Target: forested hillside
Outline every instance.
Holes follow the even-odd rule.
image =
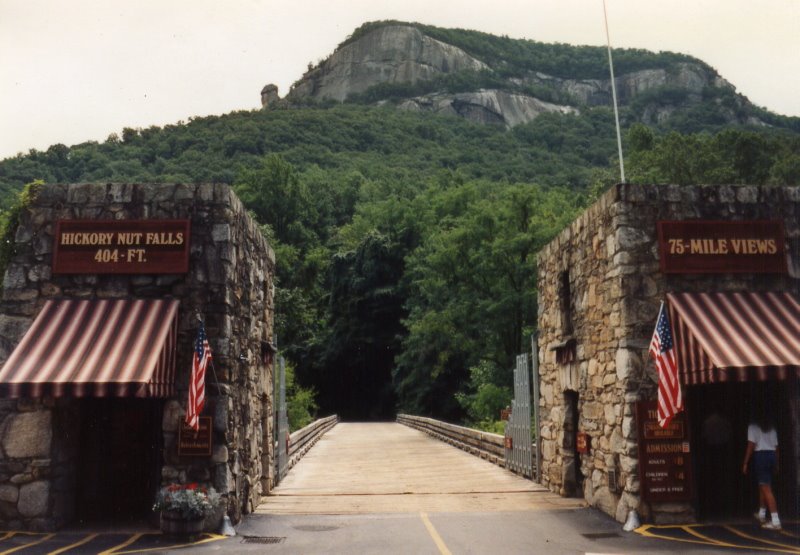
[[[607,107],[586,107],[579,115],[545,114],[512,129],[476,124],[460,118],[416,113],[355,103],[309,102],[301,106],[284,102],[269,109],[193,119],[161,128],[125,129],[104,141],[32,151],[0,162],[0,185],[6,209],[13,205],[14,194],[27,182],[218,182],[231,184],[264,227],[278,258],[277,323],[280,348],[293,366],[298,386],[315,389],[321,413],[337,412],[345,418],[391,418],[397,409],[489,425],[510,397],[510,372],[515,355],[525,349],[536,322],[535,253],[600,192],[618,178],[612,111]],[[709,126],[710,131],[684,135],[666,127],[646,127],[632,118],[624,131],[628,180],[659,183],[800,183],[800,136],[788,127]],[[477,46],[499,59],[506,52],[471,35]],[[4,212],[5,238],[13,237],[13,212]],[[557,44],[551,54],[570,55],[569,47]]]

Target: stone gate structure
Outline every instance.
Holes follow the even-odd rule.
[[[581,496],[622,523],[633,508],[644,518],[659,522],[690,521],[702,517],[751,515],[753,491],[740,471],[746,439],[742,437],[751,398],[773,385],[785,463],[779,496],[790,513],[797,500],[798,413],[797,360],[788,366],[788,374],[764,368],[757,378],[718,374],[729,382],[682,384],[687,403],[685,435],[679,437],[680,472],[663,460],[663,470],[643,471],[641,431],[635,413],[637,403],[656,399],[657,377],[648,350],[660,304],[671,293],[687,294],[741,292],[745,296],[766,292],[800,294],[800,188],[757,186],[654,186],[626,184],[614,186],[538,254],[541,431],[539,435],[543,458],[543,484],[565,496]],[[725,230],[728,222],[770,221],[783,228],[786,247],[787,269],[781,273],[762,273],[758,271],[664,272],[660,263],[658,221],[686,222],[701,220]],[[735,468],[721,461],[716,473],[721,483],[713,486],[714,471],[703,466],[712,458],[711,448],[705,445],[701,421],[715,404],[726,407],[729,420],[724,456]],[[665,488],[653,488],[649,500],[641,480],[650,478],[672,484],[679,479],[688,489],[679,501],[661,501]],[[735,515],[702,499],[726,496],[725,488],[739,493],[739,498],[729,500]],[[720,243],[697,243],[707,257],[725,259]]]
[[[143,363],[137,372],[150,372],[150,383],[114,387],[114,370],[84,387],[56,373],[75,345],[60,345],[56,354],[45,347],[71,331],[40,320],[37,337],[31,339],[16,374],[4,367],[0,372],[0,527],[50,530],[78,520],[146,518],[157,489],[163,484],[195,482],[213,487],[223,495],[223,506],[207,527],[216,527],[224,510],[236,521],[255,507],[271,485],[273,408],[272,363],[274,253],[232,189],[225,185],[145,184],[42,185],[35,190],[32,202],[23,209],[14,242],[14,253],[5,273],[0,311],[0,362],[6,361],[50,301],[91,301],[84,306],[90,315],[102,300],[113,300],[147,307],[162,299],[178,309],[168,316],[145,311],[168,335],[152,335],[164,343],[154,370]],[[114,223],[179,221],[188,226],[189,237],[156,233],[153,237],[124,239],[141,249],[111,248],[124,240],[115,236],[112,244],[98,245],[94,261],[112,268],[85,273],[55,273],[52,262],[59,222],[88,221],[91,229],[116,229]],[[214,360],[206,375],[206,404],[203,416],[212,417],[205,437],[181,436],[194,343],[200,318],[204,323]],[[187,240],[188,271],[113,273],[117,257],[143,261],[151,245]],[[131,346],[138,337],[124,338],[134,326],[149,324],[130,311],[106,339],[126,357],[138,352],[150,356],[148,341]],[[94,364],[106,372],[115,352],[110,346]],[[65,237],[67,243],[84,239]]]

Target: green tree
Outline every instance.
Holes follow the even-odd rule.
[[[346,419],[391,419],[395,413],[395,399],[391,384],[391,371],[394,357],[399,353],[403,297],[397,283],[403,274],[403,251],[387,237],[375,231],[366,235],[355,250],[335,254],[330,267],[329,280],[330,284],[326,326],[304,369],[307,382],[314,383],[319,392],[319,403],[323,412],[336,413]]]
[[[408,259],[409,296],[406,305],[410,314],[405,322],[408,331],[403,350],[397,361],[394,378],[402,409],[456,419],[462,412],[453,394],[467,389],[468,369],[486,361],[496,370],[495,385],[509,385],[514,357],[523,350],[523,342],[534,328],[536,319],[535,254],[552,236],[571,220],[579,205],[575,196],[564,190],[544,190],[527,185],[498,186],[487,182],[469,182],[457,188],[431,194],[429,202],[438,222]]]
[[[263,160],[261,167],[243,171],[237,181],[235,190],[245,204],[256,216],[259,221],[268,224],[274,232],[274,236],[279,241],[292,244],[306,242],[313,239],[312,235],[317,222],[309,192],[304,182],[300,180],[293,166],[278,155],[270,155]]]
[[[295,378],[295,370],[292,364],[285,365],[286,376],[286,381],[285,385],[286,389],[287,413],[290,430],[292,432],[304,427],[313,422],[316,417],[318,407],[316,401],[316,392],[311,388],[305,388],[299,385]]]

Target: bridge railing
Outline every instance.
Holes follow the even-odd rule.
[[[325,418],[319,419],[289,435],[288,462],[288,468],[293,467],[302,457],[323,435],[337,424],[339,420],[337,415],[333,415]]]
[[[425,417],[401,414],[397,415],[397,422],[425,432],[435,438],[450,444],[497,465],[505,468],[504,436],[497,434],[481,431],[448,423]]]

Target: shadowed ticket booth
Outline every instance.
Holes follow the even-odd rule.
[[[178,301],[169,299],[136,299],[92,300],[63,299],[47,301],[29,329],[0,372],[0,389],[5,397],[51,398],[63,412],[72,412],[71,426],[64,425],[56,432],[65,435],[60,439],[77,450],[75,513],[79,521],[145,517],[160,480],[160,428],[162,399],[174,395],[175,353]]]
[[[687,398],[687,411],[691,425],[690,436],[693,444],[696,496],[700,518],[711,518],[748,516],[757,504],[757,491],[754,480],[741,474],[743,455],[747,441],[747,427],[757,412],[766,411],[774,422],[779,436],[780,457],[776,488],[782,514],[793,514],[796,510],[797,486],[795,478],[797,473],[793,439],[796,425],[794,421],[797,378],[800,374],[800,302],[789,292],[724,292],[690,293],[668,293],[667,301],[674,334],[677,365]]]
[[[797,514],[800,443],[798,383],[800,372],[800,187],[621,184],[611,188],[538,254],[538,266],[540,413],[541,482],[551,490],[576,494],[622,523],[684,524],[700,521],[733,521],[752,517],[759,503],[754,471],[742,472],[748,426],[758,416],[774,420],[779,442],[779,471],[773,487],[782,516]],[[586,435],[588,449],[575,455],[568,440],[575,431]],[[573,457],[579,457],[582,483],[563,470]],[[571,399],[577,399],[577,427],[573,422]],[[571,344],[571,357],[558,356],[566,344]]]
[[[158,525],[159,515],[152,510],[159,489],[192,484],[216,490],[221,500],[201,524],[206,531],[217,530],[225,514],[235,523],[255,508],[273,484],[274,470],[272,361],[258,354],[272,341],[275,256],[263,234],[229,186],[218,184],[99,184],[44,184],[31,187],[30,203],[20,215],[4,277],[0,301],[0,528],[7,530],[55,530],[68,525],[133,526]],[[207,339],[209,372],[203,378],[193,361],[201,328]]]

